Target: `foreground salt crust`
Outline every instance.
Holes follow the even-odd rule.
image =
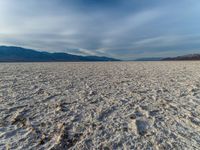
[[[131,62],[109,62],[107,63],[54,63],[0,64],[0,149],[50,149],[54,150],[59,149],[154,149],[200,149],[200,62]]]

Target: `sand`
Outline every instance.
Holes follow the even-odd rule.
[[[116,62],[100,63],[91,63],[9,63],[0,64],[0,149],[35,149],[39,150],[46,149],[52,150],[63,149],[147,149],[182,149],[180,150],[200,149],[200,62]]]

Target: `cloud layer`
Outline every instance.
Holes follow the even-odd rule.
[[[142,1],[129,0],[131,1],[117,0],[56,0],[22,0],[18,1],[14,0],[0,0],[0,45],[13,45],[20,46],[42,50],[55,51],[62,51],[75,54],[88,55],[100,55],[119,58],[127,60],[142,57],[149,57],[156,56],[156,57],[180,55],[190,53],[200,52],[200,31],[199,27],[200,23],[200,1],[196,0],[179,0],[175,1],[171,0],[166,1],[154,0],[150,1],[146,0]]]

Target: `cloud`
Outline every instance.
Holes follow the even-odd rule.
[[[189,1],[185,0],[171,1],[173,0],[166,1],[152,0],[151,2],[147,1],[136,1],[132,0],[128,1],[118,0],[112,0],[108,1],[104,0],[100,1],[86,0],[67,0],[69,1],[59,0],[56,1],[52,0],[22,0],[18,1],[14,0],[0,0],[0,17],[3,21],[0,22],[0,44],[5,45],[14,45],[37,49],[52,51],[62,51],[76,54],[87,55],[102,55],[124,59],[133,59],[139,57],[159,55],[159,56],[180,54],[199,50],[199,45],[198,43],[200,35],[199,24],[200,2],[193,0]]]

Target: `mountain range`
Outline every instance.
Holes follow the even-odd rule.
[[[0,62],[55,62],[65,62],[84,61],[120,61],[117,59],[107,57],[91,56],[84,56],[74,55],[66,53],[53,53],[37,51],[35,50],[18,47],[10,46],[0,46]]]
[[[66,53],[60,52],[53,53],[47,52],[37,51],[32,49],[28,49],[20,47],[10,46],[0,46],[0,62],[73,62],[92,61],[121,61],[118,59],[100,56],[86,56],[74,55]],[[165,58],[159,57],[154,57],[140,58],[133,60],[136,61],[168,61],[195,60],[200,60],[200,54],[190,54],[181,56],[173,57],[169,57]]]
[[[200,60],[200,54],[190,54],[181,56],[173,57],[168,57],[164,58],[160,57],[152,57],[140,58],[134,60],[136,61],[188,61],[192,60],[190,61],[195,60]]]
[[[200,60],[200,54],[189,54],[187,55],[180,56],[174,57],[170,57],[162,59],[162,60],[169,61],[175,61],[188,60]]]
[[[140,58],[134,60],[136,61],[160,61],[164,58],[160,57],[143,57],[145,58]]]

